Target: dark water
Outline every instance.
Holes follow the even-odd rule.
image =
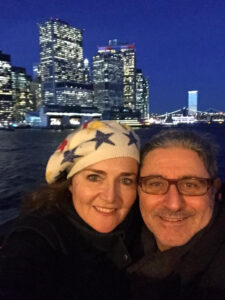
[[[32,190],[45,182],[44,179],[45,167],[49,157],[61,142],[71,131],[69,130],[60,131],[50,130],[26,129],[18,130],[12,131],[0,131],[0,200],[0,225],[1,225],[16,217],[18,213],[22,195]],[[219,174],[223,181],[225,181],[225,126],[219,126],[215,128],[210,125],[205,128],[194,129],[198,131],[211,133],[215,140],[220,146],[220,151],[218,160],[219,164]],[[162,129],[163,128],[153,127],[146,129],[138,129],[137,132],[141,139],[142,144],[148,141],[150,136]]]

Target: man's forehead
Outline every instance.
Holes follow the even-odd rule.
[[[195,151],[189,149],[176,147],[171,147],[169,148],[161,148],[155,149],[147,153],[142,164],[141,169],[141,176],[154,175],[156,174],[170,178],[180,178],[184,176],[192,176],[203,177],[207,176],[208,178],[208,173],[205,167],[203,162],[199,156]]]
[[[156,159],[161,159],[161,160],[165,158],[166,160],[169,156],[170,159],[176,159],[178,154],[179,154],[179,158],[184,159],[188,156],[191,160],[196,159],[200,161],[201,162],[202,161],[197,152],[193,151],[193,150],[181,147],[169,147],[165,148],[157,148],[150,151],[146,154],[144,159],[143,162],[143,166],[146,160],[147,161],[153,161]]]

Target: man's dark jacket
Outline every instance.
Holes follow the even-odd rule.
[[[175,247],[161,253],[157,248],[154,237],[145,226],[142,232],[142,245],[144,245],[145,256],[133,266],[129,267],[129,273],[131,274],[132,282],[131,286],[132,290],[133,299],[158,299],[171,299],[175,300],[179,299],[183,300],[190,299],[202,299],[206,300],[211,299],[225,299],[225,206],[224,202],[218,202],[215,207],[212,219],[208,225],[191,239],[188,243],[180,247]]]

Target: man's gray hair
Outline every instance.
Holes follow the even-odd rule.
[[[159,148],[166,148],[175,147],[188,149],[193,151],[197,153],[202,161],[211,178],[216,178],[218,173],[217,160],[218,146],[212,139],[208,134],[198,133],[194,131],[178,129],[169,129],[167,130],[163,130],[156,134],[152,136],[150,140],[143,148],[141,152],[141,167],[146,156],[149,152]]]

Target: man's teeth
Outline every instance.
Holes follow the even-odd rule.
[[[95,206],[96,210],[97,210],[104,213],[111,213],[115,211],[117,209],[113,208],[107,208],[99,207]]]
[[[186,218],[162,218],[166,221],[173,222],[182,221]]]

